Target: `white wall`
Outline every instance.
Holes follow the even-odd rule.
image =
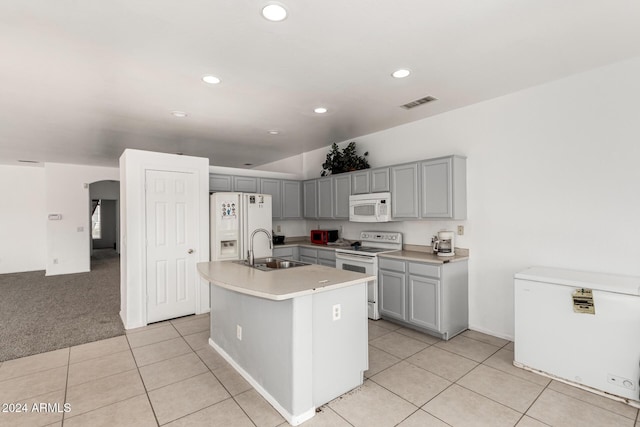
[[[45,270],[46,244],[45,170],[41,167],[0,165],[0,274],[40,270]]]
[[[53,275],[74,273],[90,271],[90,221],[89,184],[98,181],[119,179],[119,169],[115,168],[51,163],[45,163],[46,199],[46,212],[62,214],[62,219],[58,221],[46,221],[46,275]]]
[[[540,265],[640,276],[640,226],[640,166],[640,110],[637,105],[640,94],[640,57],[433,117],[355,139],[360,152],[369,151],[369,162],[374,167],[451,154],[467,155],[468,205],[468,220],[463,222],[466,232],[457,245],[470,248],[470,328],[509,338],[513,338],[513,274],[529,266]],[[448,223],[418,221],[397,224],[409,243],[428,244],[431,234],[441,228],[451,228],[459,222]],[[305,178],[316,177],[329,147],[303,154]],[[351,235],[362,226],[343,222]],[[395,229],[396,225],[386,224],[378,228]]]
[[[296,179],[302,179],[304,172],[303,153],[298,155],[292,156],[278,161],[265,164],[261,165],[256,168],[262,171],[272,171],[277,172],[286,171],[289,173],[295,174],[298,178]]]

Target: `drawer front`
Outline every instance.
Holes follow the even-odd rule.
[[[396,260],[384,258],[380,257],[379,260],[379,268],[387,270],[390,270],[405,273],[405,262],[400,260]]]
[[[440,265],[428,264],[409,262],[409,273],[412,274],[437,278],[440,278],[441,273],[441,269]]]
[[[315,257],[300,256],[300,261],[311,264],[317,264],[317,258]]]
[[[274,248],[273,253],[274,257],[293,257],[294,255],[294,250],[293,246],[288,248]]]
[[[336,268],[336,264],[335,260],[319,259],[318,260],[318,264],[325,266]]]
[[[301,257],[310,257],[317,258],[317,253],[318,253],[317,249],[313,249],[304,247],[300,247],[300,252],[299,252]]]
[[[322,250],[318,249],[317,252],[317,258],[327,260],[331,260],[335,261],[336,257],[335,251],[333,250]]]

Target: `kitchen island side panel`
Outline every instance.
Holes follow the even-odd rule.
[[[300,306],[305,302],[292,299],[279,301],[269,300],[239,293],[216,286],[211,286],[211,340],[220,347],[243,369],[290,413],[299,413],[312,407],[311,393],[299,389],[299,384],[294,384],[294,367],[297,372],[311,371],[310,345],[306,351],[293,341],[294,325],[297,329],[304,328],[305,319],[301,318],[294,322],[294,313],[305,312]],[[238,325],[242,328],[241,339],[238,339]],[[306,313],[310,311],[310,297]],[[309,335],[311,325],[309,320]],[[296,403],[294,408],[294,395]]]
[[[357,387],[363,383],[363,374],[368,368],[368,319],[367,282],[335,290],[331,292],[313,294],[313,402],[316,408]],[[334,319],[334,312],[338,305],[340,319]]]

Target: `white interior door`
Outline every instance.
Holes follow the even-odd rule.
[[[196,178],[194,174],[170,171],[146,170],[146,193],[147,285],[147,323],[178,317],[195,313],[196,309],[195,291],[196,285],[195,246],[197,242],[196,191]]]

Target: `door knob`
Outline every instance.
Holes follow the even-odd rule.
[[[193,249],[189,249],[188,252],[188,254],[191,254],[195,251]]]

